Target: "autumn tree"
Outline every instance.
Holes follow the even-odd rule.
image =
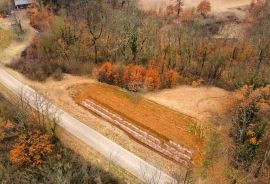
[[[269,86],[255,90],[250,86],[245,86],[240,90],[236,92],[235,99],[230,107],[229,107],[233,115],[232,117],[233,126],[231,135],[233,136],[235,145],[235,150],[233,162],[234,166],[239,167],[245,169],[249,168],[252,164],[256,164],[255,159],[257,158],[263,162],[265,160],[265,156],[268,152],[269,143],[268,130],[269,122],[270,118],[269,114],[270,110],[270,88]],[[262,165],[259,164],[258,170],[252,174],[256,175],[260,172]]]
[[[86,7],[81,7],[84,15],[83,16],[84,20],[86,23],[87,28],[90,34],[91,45],[89,46],[93,47],[94,51],[94,59],[95,63],[98,63],[98,41],[100,40],[103,33],[106,19],[106,15],[102,7],[99,2],[98,2],[92,1],[94,2],[90,2],[84,5]]]
[[[179,18],[181,11],[182,13],[183,7],[184,5],[183,0],[176,0],[174,9],[175,9],[177,15]]]
[[[270,3],[269,1],[259,0],[253,0],[250,5],[249,9],[248,10],[247,16],[246,18],[252,22],[256,21],[260,19],[263,19],[268,15],[270,7]]]
[[[206,17],[211,11],[211,5],[209,1],[208,0],[205,0],[201,1],[199,5],[197,7],[197,12],[201,14],[202,16]]]
[[[27,9],[27,13],[29,17],[31,26],[32,26],[36,29],[42,31],[44,31],[49,28],[52,22],[53,18],[53,13],[52,13],[50,8],[49,5],[44,6],[36,1],[34,1],[30,7],[30,8]]]
[[[158,71],[156,62],[154,61],[150,61],[149,65],[146,71],[144,82],[144,84],[147,89],[147,90],[152,91],[159,88],[160,84],[160,76]]]
[[[176,0],[173,2],[174,3],[166,7],[166,11],[167,15],[175,15],[175,13],[177,17],[180,17],[180,14],[183,10],[183,4],[184,6],[183,0]]]
[[[129,90],[135,92],[137,92],[143,89],[144,85],[144,81],[145,71],[144,67],[137,65],[130,64],[125,68],[124,77],[123,75],[124,86]]]
[[[43,133],[39,130],[33,130],[21,135],[20,135],[16,141],[17,142],[10,151],[9,154],[9,159],[13,164],[17,164],[21,165],[25,164],[28,165],[28,164],[34,167],[39,165],[43,163],[45,159],[48,154],[52,153],[54,145],[52,144],[51,143],[50,137],[47,133]]]
[[[141,50],[142,50],[145,43],[147,39],[147,37],[144,37],[143,40],[140,40],[139,29],[137,25],[132,25],[132,26],[129,33],[128,32],[129,36],[129,45],[132,55],[132,62],[135,64],[137,64],[137,60],[139,52],[141,52]]]
[[[100,48],[100,41],[102,37],[105,32],[105,27],[107,19],[107,15],[106,10],[101,2],[97,0],[92,0],[94,1],[72,1],[68,9],[69,11],[69,17],[74,25],[74,27],[79,27],[82,25],[83,29],[84,28],[81,32],[80,30],[80,35],[84,35],[83,39],[86,39],[88,44],[87,44],[89,49],[90,48],[93,52],[93,59],[95,63],[98,63]],[[87,34],[84,33],[87,32]]]
[[[102,82],[109,83],[107,84],[112,84],[116,85],[121,86],[122,82],[122,78],[120,70],[120,67],[117,65],[112,65],[112,63],[110,62],[106,62],[98,69],[97,74],[97,79]]]
[[[169,71],[165,71],[165,73],[163,75],[163,84],[166,88],[170,88],[175,87],[179,78],[179,76],[178,72],[177,72],[173,70],[167,70]]]

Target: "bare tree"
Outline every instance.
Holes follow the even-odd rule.
[[[182,12],[183,8],[184,5],[183,0],[176,0],[175,3],[175,9],[178,17],[179,17],[181,12]]]
[[[99,51],[98,44],[98,43],[99,38],[100,40],[104,30],[106,19],[106,15],[105,11],[101,5],[97,2],[88,2],[82,7],[83,17],[83,18],[86,23],[87,28],[91,36],[90,41],[91,39],[91,45],[89,46],[93,47],[94,51],[94,58],[96,64],[98,61],[98,49]]]

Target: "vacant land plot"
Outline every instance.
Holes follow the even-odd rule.
[[[133,123],[134,123],[142,129],[150,133],[160,137],[166,140],[172,140],[194,151],[193,159],[195,163],[200,157],[200,151],[202,147],[203,140],[195,136],[189,132],[190,125],[194,123],[194,119],[190,118],[190,117],[148,100],[138,95],[124,91],[118,88],[109,85],[101,84],[82,84],[84,85],[75,86],[70,90],[74,100],[78,103],[80,103],[86,99],[89,99],[118,114],[123,118]]]
[[[219,88],[213,87],[201,87],[183,86],[179,86],[179,87],[172,89],[163,90],[158,92],[154,92],[146,94],[145,97],[146,98],[175,110],[188,115],[207,122],[212,121],[220,117],[224,114],[226,105],[229,97],[231,93],[225,90]]]

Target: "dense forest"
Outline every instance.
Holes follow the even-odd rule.
[[[245,21],[248,26],[238,38],[228,38],[220,36],[219,32],[228,20],[220,20],[213,16],[208,15],[210,10],[205,5],[196,9],[181,10],[181,4],[179,12],[169,8],[164,16],[139,10],[132,1],[98,1],[54,2],[52,6],[46,2],[34,4],[28,11],[32,26],[39,31],[31,46],[24,52],[22,59],[11,65],[35,80],[45,80],[49,75],[61,79],[61,73],[88,74],[97,77],[100,81],[126,88],[132,91],[151,90],[175,86],[176,82],[189,84],[196,82],[220,86],[227,89],[237,89],[244,85],[252,85],[256,88],[269,84],[269,55],[270,51],[269,38],[269,3],[262,1],[252,4],[248,10]],[[206,9],[206,13],[200,11]]]

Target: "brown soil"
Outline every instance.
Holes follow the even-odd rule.
[[[183,86],[179,86],[178,88],[165,90],[158,92],[149,93],[144,96],[151,100],[175,110],[184,114],[191,116],[200,120],[200,121],[207,122],[212,121],[220,118],[224,115],[225,109],[227,102],[227,100],[231,93],[225,90],[219,88],[213,87],[201,87]]]

